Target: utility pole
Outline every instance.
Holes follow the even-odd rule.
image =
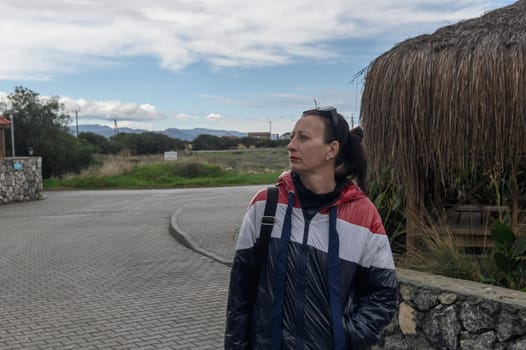
[[[117,135],[119,133],[117,124],[117,120],[115,118],[114,123],[114,135]]]
[[[269,120],[268,122],[269,124],[269,131],[270,139],[272,139],[272,121]]]

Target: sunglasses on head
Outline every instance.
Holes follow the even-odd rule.
[[[317,115],[329,118],[331,121],[332,130],[341,144],[345,139],[340,131],[338,120],[338,113],[335,107],[329,106],[325,107],[318,107],[314,109],[308,110],[303,112],[301,116],[312,115]]]

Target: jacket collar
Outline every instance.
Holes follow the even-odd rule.
[[[357,200],[366,197],[360,188],[356,185],[354,181],[349,181],[347,185],[342,189],[342,194],[338,200],[333,205],[339,205]],[[287,192],[291,191],[295,191],[291,170],[284,172],[280,175],[276,184],[279,187],[283,189]]]

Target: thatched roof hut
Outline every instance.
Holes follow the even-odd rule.
[[[526,140],[526,0],[520,0],[513,4],[490,12],[478,18],[467,20],[441,28],[431,35],[421,35],[400,43],[374,60],[367,69],[361,107],[362,125],[366,132],[365,144],[368,150],[370,163],[373,173],[388,167],[394,171],[409,198],[416,200],[418,205],[429,174],[443,181],[453,174],[458,174],[459,170],[477,166],[490,167],[516,166],[524,156]]]

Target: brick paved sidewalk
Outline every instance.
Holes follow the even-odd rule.
[[[224,246],[215,250],[226,257],[233,241],[219,238],[230,236],[228,223],[234,227],[237,222],[238,207],[229,198],[239,198],[240,209],[244,208],[253,190],[248,190],[244,198],[240,193],[230,194],[228,189],[196,190],[177,191],[69,191],[49,193],[49,198],[42,201],[3,206],[0,211],[0,350],[60,350],[67,349],[98,350],[102,349],[159,350],[222,349],[229,268],[178,244],[167,231],[170,217],[176,208],[183,208],[180,213],[186,213],[198,198],[212,198],[216,205],[224,201],[222,214],[228,215],[227,206],[236,211],[236,218],[220,224],[221,215],[210,207],[210,213],[201,211],[193,217],[185,216],[181,223],[187,228],[207,227],[207,232],[220,232],[212,238]],[[197,220],[197,226],[191,226],[190,219]],[[213,243],[202,239],[202,244]]]

